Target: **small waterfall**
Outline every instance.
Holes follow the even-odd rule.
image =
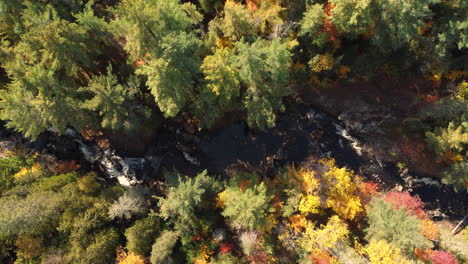
[[[109,178],[115,178],[122,186],[130,186],[141,183],[144,178],[159,170],[161,159],[160,157],[150,155],[142,158],[126,157],[119,157],[113,149],[101,150],[96,144],[88,142],[86,144],[81,138],[76,131],[69,129],[66,132],[67,135],[73,138],[73,140],[79,144],[79,148],[85,160],[98,168]]]
[[[355,150],[357,155],[362,156],[362,147],[360,147],[358,140],[351,136],[348,131],[338,124],[335,123],[336,133],[344,138],[348,141],[350,142],[351,147]]]

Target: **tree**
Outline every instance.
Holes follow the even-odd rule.
[[[418,36],[418,28],[424,26],[423,19],[431,18],[433,14],[429,7],[434,4],[440,1],[436,0],[425,0],[414,3],[403,0],[386,0],[382,1],[376,1],[372,3],[375,5],[373,14],[379,14],[375,23],[375,29],[371,39],[374,45],[383,52],[389,52],[394,51],[404,46],[409,44],[410,41]]]
[[[419,197],[415,197],[411,196],[409,192],[399,192],[394,191],[387,193],[385,197],[385,201],[393,204],[395,209],[403,208],[408,214],[414,215],[421,219],[427,218],[427,214],[424,212],[423,208],[424,204]]]
[[[147,83],[160,109],[166,117],[174,117],[186,105],[194,95],[194,81],[198,79],[200,60],[196,53],[201,44],[191,28],[193,21],[186,13],[182,5],[176,0],[147,1],[143,0],[124,0],[117,7],[118,19],[112,22],[112,31],[118,36],[126,38],[125,48],[134,62],[140,60],[143,64],[137,69],[136,73],[148,77]]]
[[[169,259],[173,249],[177,242],[179,238],[179,233],[172,231],[166,230],[162,232],[160,237],[156,239],[156,240],[152,247],[151,257],[150,260],[151,264],[160,264],[165,263]]]
[[[291,54],[286,43],[282,43],[277,39],[270,42],[259,39],[250,45],[243,42],[236,43],[236,48],[239,54],[235,64],[239,69],[239,76],[246,89],[244,97],[244,104],[247,111],[247,122],[250,127],[257,127],[261,129],[274,126],[276,119],[274,111],[284,109],[282,98],[290,94],[291,90],[287,85],[289,80],[289,66],[291,58]]]
[[[372,240],[364,249],[366,254],[369,258],[371,264],[408,264],[412,263],[402,255],[400,249],[389,244],[384,240]]]
[[[134,187],[130,189],[109,207],[109,217],[113,219],[117,218],[121,219],[125,219],[129,220],[134,216],[143,215],[148,211],[148,207],[144,191],[142,188]]]
[[[92,49],[93,45],[86,29],[77,24],[60,19],[53,7],[49,5],[43,6],[38,3],[26,2],[26,8],[23,13],[25,31],[21,36],[20,42],[14,43],[4,42],[2,47],[3,55],[3,65],[6,70],[11,81],[0,94],[1,106],[0,119],[9,120],[7,126],[21,132],[25,135],[34,138],[41,132],[50,127],[63,131],[69,126],[80,129],[85,119],[79,107],[78,85],[76,81],[82,78],[82,69],[93,69],[92,58],[100,52],[96,49]]]
[[[354,219],[358,213],[362,212],[363,210],[360,198],[358,195],[358,186],[355,181],[355,176],[353,171],[350,171],[345,168],[339,168],[334,164],[334,160],[330,160],[328,171],[324,173],[323,178],[327,185],[327,206],[331,208],[340,216],[346,219]]]
[[[241,190],[238,186],[228,187],[225,191],[225,206],[222,215],[229,218],[233,223],[250,230],[254,230],[260,228],[266,224],[266,219],[268,212],[272,211],[270,203],[272,196],[267,193],[267,189],[264,183],[260,183],[259,185],[255,185],[245,190]]]
[[[442,181],[446,184],[452,184],[455,190],[458,191],[468,191],[468,161],[464,161],[458,162],[452,165],[444,172]]]
[[[93,93],[93,98],[82,103],[82,107],[87,110],[96,111],[99,115],[101,119],[101,127],[113,130],[122,130],[128,117],[130,108],[130,104],[134,96],[137,91],[129,89],[131,88],[119,83],[116,76],[112,74],[112,68],[110,65],[107,69],[107,75],[100,75],[90,80],[87,87],[82,87],[80,91]]]
[[[379,198],[374,198],[369,205],[368,214],[368,219],[369,227],[365,229],[366,235],[366,239],[370,241],[375,240],[385,240],[389,243],[398,248],[400,248],[407,254],[411,254],[414,248],[419,248],[423,249],[428,248],[431,244],[428,240],[423,237],[421,233],[421,229],[419,219],[412,215],[408,215],[403,208],[394,209],[393,205]]]
[[[333,248],[336,242],[345,240],[350,233],[347,226],[337,215],[333,215],[329,220],[326,225],[322,225],[321,228],[316,228],[312,223],[308,222],[304,233],[301,242],[302,247],[307,251],[311,252],[315,249],[328,250]]]
[[[111,263],[115,258],[116,253],[115,249],[117,248],[119,241],[119,235],[114,228],[108,228],[103,230],[96,234],[92,235],[92,238],[89,244],[83,244],[77,241],[71,241],[71,247],[70,252],[67,256],[68,263],[89,264],[102,264]]]
[[[206,171],[205,171],[192,178],[179,179],[178,186],[169,188],[168,194],[166,198],[160,198],[159,203],[161,217],[173,224],[176,230],[182,231],[184,235],[192,234],[198,232],[200,229],[200,221],[195,213],[199,212],[210,203],[214,201],[216,192],[219,191],[220,187],[219,183],[208,176]]]
[[[0,238],[10,238],[18,236],[39,236],[49,234],[53,232],[58,223],[60,215],[60,209],[64,202],[64,199],[58,195],[52,192],[35,192],[28,195],[23,199],[18,197],[8,196],[2,197],[0,200]]]
[[[372,0],[331,0],[330,3],[334,6],[331,10],[331,15],[330,19],[332,23],[336,25],[341,32],[354,35],[358,35],[366,32],[370,30],[372,25],[374,21],[372,14]]]
[[[125,236],[127,240],[126,248],[130,251],[136,253],[137,255],[148,256],[151,252],[151,248],[156,238],[159,233],[159,228],[160,224],[158,216],[153,215],[149,215],[148,217],[135,221],[132,226],[125,230]]]

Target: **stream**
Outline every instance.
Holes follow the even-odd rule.
[[[199,132],[194,135],[180,132],[179,128],[163,129],[158,132],[158,136],[150,145],[147,152],[140,155],[132,156],[121,155],[112,149],[100,149],[95,143],[85,140],[75,131],[69,129],[65,135],[58,136],[50,130],[30,145],[36,149],[45,150],[64,160],[77,160],[85,169],[98,171],[105,178],[125,186],[129,186],[152,180],[163,180],[160,173],[160,168],[175,169],[187,175],[193,175],[205,169],[212,175],[226,175],[230,168],[234,170],[238,167],[259,169],[267,175],[276,169],[291,164],[307,164],[308,161],[325,157],[333,157],[339,166],[346,166],[363,176],[365,180],[371,180],[379,182],[391,182],[384,189],[390,189],[399,185],[417,195],[427,204],[428,209],[441,210],[434,215],[447,216],[457,216],[466,214],[467,195],[455,192],[435,179],[426,178],[418,179],[414,177],[410,186],[401,178],[394,163],[375,161],[362,149],[360,141],[351,135],[340,121],[331,115],[306,105],[292,105],[287,111],[279,114],[276,127],[262,131],[249,129],[244,122],[236,122],[222,128]]]

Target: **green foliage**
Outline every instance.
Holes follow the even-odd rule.
[[[109,263],[113,261],[115,257],[115,250],[119,243],[119,234],[113,228],[109,228],[103,230],[96,234],[92,236],[92,238],[88,244],[84,244],[77,241],[73,241],[71,245],[70,252],[67,256],[67,263],[92,264],[102,264]]]
[[[239,76],[241,81],[246,88],[244,99],[244,104],[247,111],[247,122],[250,127],[257,127],[261,129],[274,126],[276,121],[275,110],[284,110],[284,106],[282,101],[283,97],[288,95],[292,92],[287,85],[289,80],[289,72],[288,67],[291,59],[291,55],[286,44],[281,42],[277,39],[270,42],[259,39],[250,45],[243,42],[239,42],[235,45],[240,55],[235,59],[235,64],[239,69]]]
[[[329,2],[335,6],[331,11],[331,22],[337,26],[340,31],[350,34],[356,35],[364,33],[370,30],[373,20],[372,12],[371,8],[372,0],[333,0]]]
[[[34,162],[34,160],[30,158],[12,157],[7,158],[0,158],[0,195],[8,190],[13,187],[14,183],[13,179],[13,175],[18,172],[21,168],[26,167],[31,167]]]
[[[452,184],[455,190],[458,191],[468,191],[468,163],[465,159],[465,161],[458,162],[452,165],[444,172],[442,181],[446,184]]]
[[[50,234],[54,232],[54,227],[58,224],[60,213],[60,209],[64,202],[64,198],[52,192],[36,192],[28,195],[24,198],[11,196],[7,196],[0,198],[0,238],[11,238],[19,235],[26,236],[34,236]]]
[[[468,145],[468,120],[465,119],[466,113],[462,118],[461,123],[451,122],[449,123],[447,128],[438,127],[432,132],[426,132],[426,140],[428,144],[438,155],[442,155],[449,150],[453,150],[459,153],[463,151]]]
[[[147,256],[151,253],[151,249],[154,242],[158,234],[159,234],[160,222],[158,217],[154,215],[149,215],[148,217],[135,221],[134,224],[125,231],[125,236],[127,240],[126,248],[130,251],[143,256]]]
[[[150,260],[151,264],[159,264],[166,263],[168,259],[172,253],[173,249],[177,242],[179,238],[179,233],[172,231],[166,230],[162,232],[160,237],[156,239],[156,240],[152,247],[151,257]]]
[[[322,4],[315,4],[309,6],[304,14],[304,16],[300,23],[301,27],[301,29],[299,33],[301,35],[307,35],[313,38],[315,38],[319,33],[323,25],[325,16],[324,13],[324,8]]]
[[[99,115],[101,119],[101,127],[116,130],[123,130],[125,122],[129,114],[129,106],[134,95],[137,91],[130,90],[130,88],[119,83],[116,76],[112,74],[112,68],[110,65],[107,69],[107,75],[101,75],[94,78],[89,82],[88,86],[79,90],[86,92],[91,92],[95,96],[91,99],[86,101],[82,104],[82,107],[88,110],[96,111]]]
[[[413,3],[403,0],[384,0],[372,2],[376,5],[372,13],[375,14],[380,14],[376,17],[374,33],[372,37],[372,41],[376,47],[380,49],[383,52],[389,52],[394,51],[410,43],[410,41],[418,36],[418,27],[424,27],[423,20],[431,18],[433,14],[429,7],[439,2],[438,0],[424,0]]]
[[[266,223],[267,214],[272,210],[270,203],[272,196],[267,193],[267,189],[264,183],[253,186],[245,190],[241,190],[238,186],[233,186],[229,187],[224,191],[226,192],[225,206],[222,215],[229,218],[233,223],[245,228],[252,230],[263,227]]]
[[[194,82],[198,77],[200,69],[200,60],[196,55],[196,51],[202,43],[193,34],[181,32],[166,35],[157,45],[162,49],[161,56],[150,59],[143,65],[137,69],[136,73],[146,76],[148,79],[146,83],[150,89],[160,109],[166,117],[172,117],[179,113],[194,95]]]
[[[396,210],[391,203],[387,203],[382,199],[378,198],[374,198],[371,202],[368,209],[368,220],[369,226],[366,230],[366,238],[368,241],[375,240],[385,240],[389,243],[409,254],[413,252],[414,248],[425,249],[431,246],[431,243],[421,235],[420,220],[414,216],[407,214],[404,209],[400,208]]]
[[[197,214],[199,212],[211,202],[214,202],[216,192],[220,190],[220,184],[215,180],[207,175],[207,171],[205,171],[192,178],[179,179],[179,184],[175,187],[169,187],[167,198],[160,198],[159,204],[161,217],[173,224],[176,230],[181,231],[183,235],[194,234],[201,229],[200,223]]]
[[[147,83],[160,109],[166,117],[173,117],[185,106],[193,93],[193,83],[197,78],[199,72],[200,60],[196,54],[201,42],[191,29],[192,20],[186,13],[183,6],[176,0],[148,1],[141,0],[135,1],[126,0],[121,2],[116,9],[118,20],[113,21],[113,32],[118,36],[126,37],[125,50],[129,53],[131,60],[144,60],[145,62],[142,67],[137,69],[137,73],[147,77]]]

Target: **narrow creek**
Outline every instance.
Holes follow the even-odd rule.
[[[176,135],[180,132],[161,131],[161,135],[151,145],[148,152],[133,156],[120,155],[111,149],[101,149],[92,142],[83,140],[80,135],[72,130],[67,131],[66,135],[58,136],[50,132],[43,138],[30,144],[37,149],[46,150],[61,159],[74,159],[79,161],[83,168],[100,172],[104,178],[116,180],[121,184],[127,186],[150,180],[161,179],[160,173],[161,168],[176,169],[188,175],[192,175],[205,169],[212,175],[225,175],[229,169],[236,170],[237,165],[256,169],[268,173],[289,164],[300,164],[315,159],[332,156],[340,166],[346,166],[360,174],[367,180],[396,183],[415,194],[419,195],[429,209],[440,209],[435,215],[450,216],[455,217],[466,214],[467,195],[455,193],[452,189],[428,178],[415,180],[416,188],[408,189],[395,167],[394,163],[375,161],[361,149],[360,142],[348,132],[336,117],[307,105],[295,105],[279,115],[276,127],[262,131],[249,129],[244,122],[237,122],[219,129],[197,133],[197,139],[184,142],[184,138]],[[179,147],[181,145],[189,146],[186,150]],[[387,184],[389,190],[392,186]]]

